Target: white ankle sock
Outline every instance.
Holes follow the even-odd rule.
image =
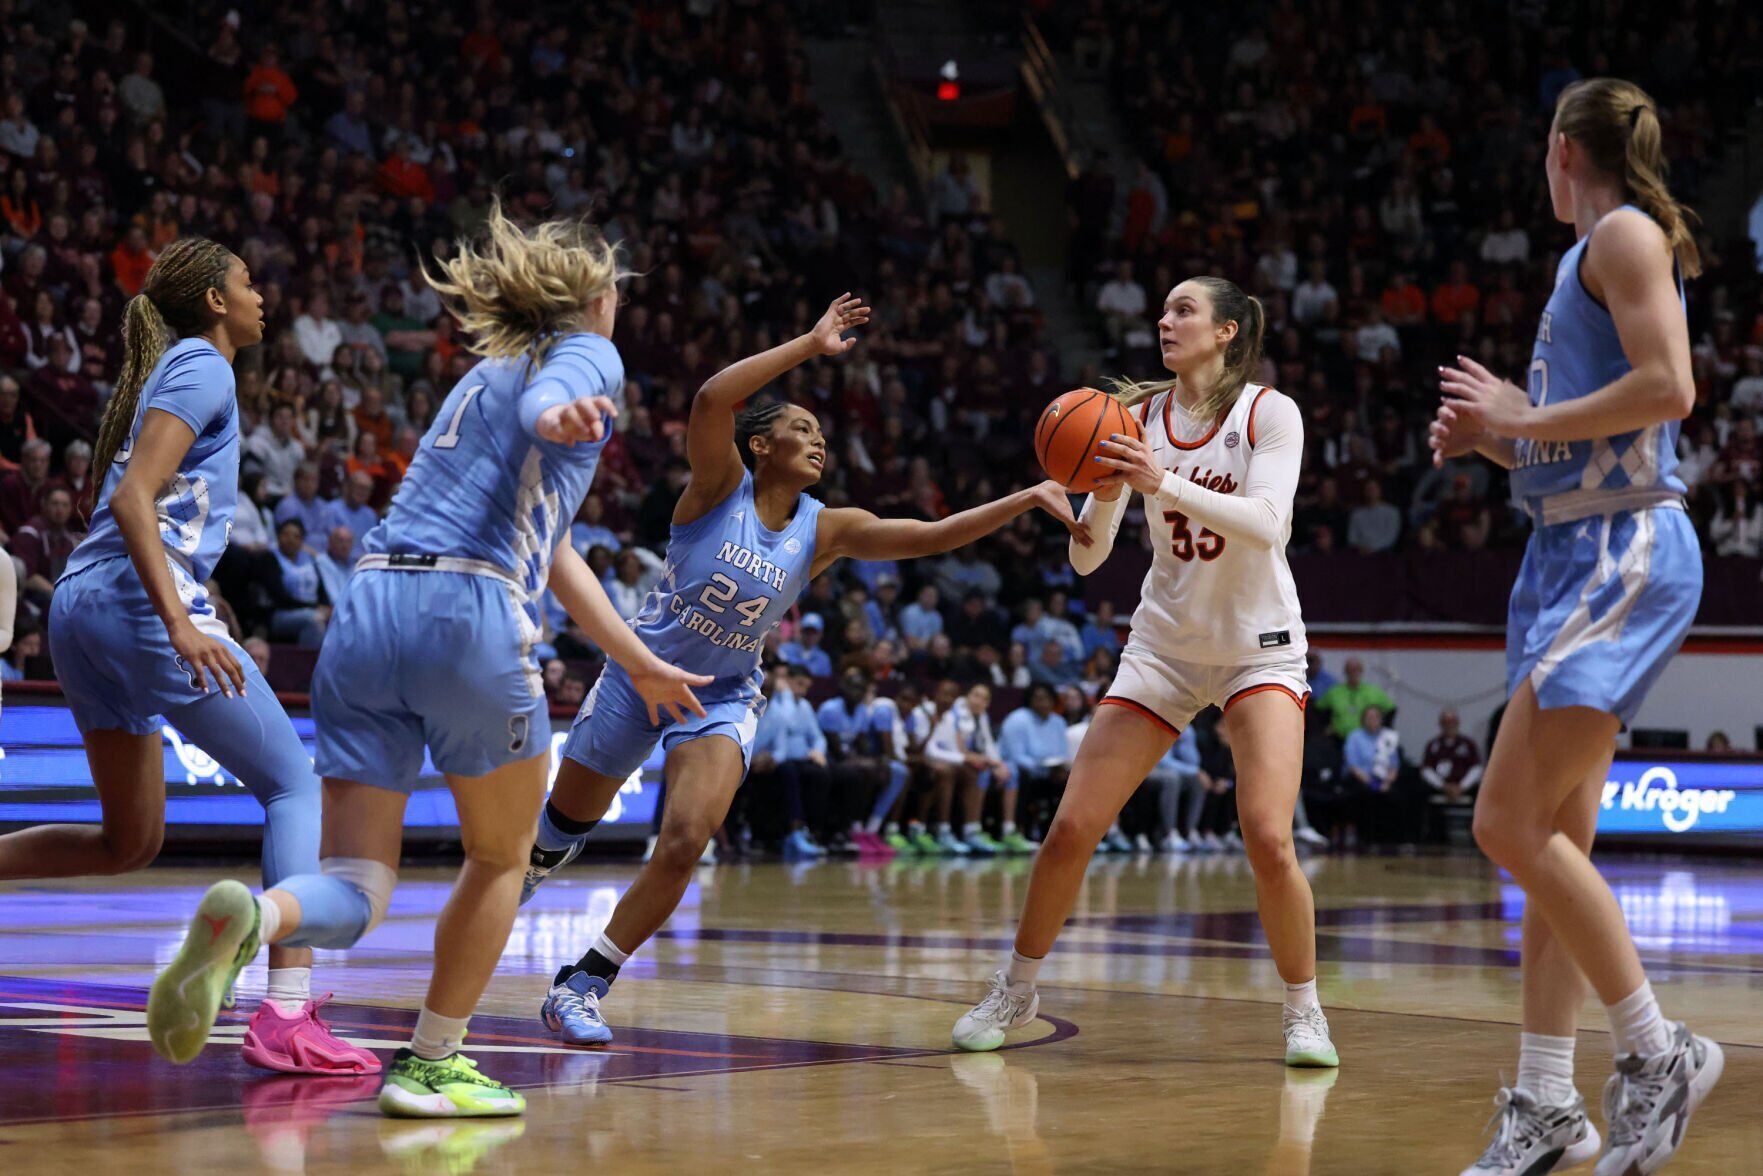
[[[971,838],[980,834],[982,830],[980,822],[967,822],[962,829],[962,834],[963,838]]]
[[[1012,986],[1034,985],[1044,958],[1029,957],[1013,950],[1011,958],[1004,968],[1006,982]]]
[[[259,942],[266,945],[274,942],[281,926],[282,916],[279,907],[265,895],[261,894],[255,898],[259,913]]]
[[[630,959],[630,953],[624,951],[617,947],[605,934],[601,933],[592,945],[592,949],[615,965],[622,967]]]
[[[1320,1008],[1316,981],[1313,977],[1311,980],[1300,984],[1285,984],[1285,1008],[1298,1012]]]
[[[311,970],[308,966],[295,968],[268,969],[265,998],[284,1018],[298,1015],[310,999]]]
[[[950,824],[946,822],[940,822],[936,824],[934,831],[938,837],[946,836],[951,832]]]
[[[1536,1096],[1539,1102],[1552,1106],[1560,1106],[1571,1102],[1576,1092],[1573,1077],[1575,1037],[1561,1037],[1525,1032],[1521,1034],[1521,1048],[1516,1085]]]
[[[470,1017],[450,1018],[434,1013],[425,1005],[421,1010],[412,1038],[410,1048],[416,1056],[432,1061],[443,1059],[461,1049]]]
[[[1662,1013],[1648,981],[1643,981],[1639,988],[1619,1002],[1606,1007],[1612,1029],[1615,1049],[1618,1056],[1629,1053],[1651,1056],[1665,1052],[1671,1045],[1671,1030]]]
[[[1001,831],[1003,836],[1007,837],[1017,832],[1017,824],[1013,821],[1003,821]]]

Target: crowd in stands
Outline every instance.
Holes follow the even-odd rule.
[[[1722,147],[1763,95],[1763,12],[1707,0],[1664,6],[1557,6],[1527,3],[1417,7],[1375,0],[1308,5],[1282,0],[1244,12],[1161,0],[1024,1],[1051,42],[1070,50],[1079,74],[1109,85],[1130,158],[1092,160],[1069,188],[1073,280],[1125,370],[1155,373],[1154,328],[1145,315],[1186,274],[1224,274],[1265,302],[1268,358],[1262,378],[1296,397],[1306,413],[1308,452],[1292,536],[1295,550],[1375,552],[1521,545],[1528,528],[1508,505],[1505,477],[1475,459],[1432,469],[1423,434],[1437,400],[1436,366],[1468,354],[1523,386],[1539,314],[1572,231],[1552,218],[1543,176],[1547,129],[1559,91],[1579,76],[1616,75],[1639,82],[1660,103],[1674,193],[1693,207],[1706,192]],[[1763,307],[1752,245],[1702,236],[1705,275],[1691,284],[1688,298],[1699,405],[1682,432],[1682,471],[1709,554],[1757,557],[1763,540]]]
[[[2,673],[49,676],[40,618],[91,507],[91,439],[121,362],[120,315],[160,249],[182,234],[212,235],[243,257],[265,299],[266,341],[236,363],[243,459],[240,508],[212,595],[252,657],[321,643],[330,608],[450,388],[473,362],[418,266],[479,226],[498,193],[519,217],[588,216],[621,245],[633,270],[615,334],[629,377],[618,427],[571,537],[628,617],[658,577],[672,509],[689,475],[682,442],[692,394],[719,367],[805,330],[839,291],[860,290],[876,309],[856,351],[793,370],[773,392],[816,410],[833,443],[819,494],[893,515],[939,518],[1031,480],[1030,419],[1074,378],[1051,347],[1017,252],[959,157],[924,194],[877,190],[851,163],[807,86],[807,61],[785,6],[674,1],[572,7],[568,21],[507,14],[488,0],[286,6],[255,0],[190,0],[172,26],[114,21],[97,28],[16,3],[0,31],[0,539],[20,567],[19,637]],[[1580,72],[1629,71],[1664,103],[1678,189],[1693,200],[1728,113],[1705,96],[1759,90],[1763,20],[1741,13],[1709,57],[1708,2],[1642,16],[1619,43],[1583,27],[1525,24],[1535,6],[1427,12],[1352,0],[1352,23],[1282,1],[1267,22],[1153,0],[1038,6],[1053,35],[1111,79],[1139,161],[1127,183],[1096,162],[1072,184],[1073,270],[1119,371],[1154,375],[1153,306],[1180,275],[1221,272],[1264,297],[1270,320],[1265,374],[1305,406],[1310,448],[1293,543],[1309,551],[1510,545],[1523,531],[1484,464],[1426,467],[1420,429],[1435,399],[1431,366],[1460,350],[1519,374],[1563,238],[1541,195],[1543,124],[1554,94]],[[1083,601],[1058,529],[1029,514],[993,538],[935,561],[859,565],[816,582],[766,651],[779,695],[822,698],[861,678],[846,706],[894,713],[885,740],[864,721],[775,735],[754,777],[781,797],[776,835],[836,845],[852,828],[938,845],[1034,836],[1064,780],[1055,734],[1077,732],[1112,675],[1125,617]],[[1712,550],[1755,555],[1763,535],[1763,328],[1751,259],[1707,245],[1709,270],[1690,298],[1701,406],[1685,430],[1685,471]],[[1394,743],[1387,700],[1360,697],[1351,675],[1309,711],[1332,730],[1307,785],[1324,828],[1410,840],[1413,806],[1385,811],[1367,797],[1437,793],[1455,804],[1474,787],[1473,744],[1411,760]],[[1228,737],[1209,720],[1183,736],[1115,835],[1122,845],[1227,844],[1233,815]],[[581,704],[600,654],[554,605],[546,610],[544,685],[558,707]],[[826,793],[825,773],[857,761],[874,804],[910,769],[895,806],[878,818]],[[1536,54],[1498,54],[1485,19],[1548,42],[1541,72],[1519,73]]]

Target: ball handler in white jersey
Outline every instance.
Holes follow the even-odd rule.
[[[1116,391],[1141,414],[1144,441],[1115,435],[1098,458],[1114,471],[1084,506],[1094,545],[1070,548],[1073,567],[1087,575],[1105,560],[1124,515],[1127,488],[1143,494],[1155,552],[1116,676],[1080,747],[1062,801],[1035,864],[1011,959],[991,980],[991,993],[954,1025],[953,1043],[968,1050],[995,1050],[1009,1029],[1030,1023],[1039,1009],[1035,978],[1076,900],[1091,854],[1126,802],[1194,716],[1210,705],[1223,707],[1236,762],[1239,824],[1256,880],[1259,912],[1285,990],[1284,1021],[1287,1065],[1336,1067],[1338,1060],[1316,992],[1313,897],[1297,862],[1291,833],[1302,761],[1306,639],[1285,551],[1303,450],[1303,419],[1290,397],[1248,381],[1259,364],[1264,323],[1261,305],[1228,280],[1197,276],[1170,291],[1159,324],[1163,362],[1173,380],[1123,384]]]

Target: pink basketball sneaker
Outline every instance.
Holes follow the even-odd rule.
[[[243,1058],[252,1065],[279,1072],[336,1075],[373,1074],[381,1070],[381,1062],[372,1052],[347,1043],[333,1035],[317,1012],[331,996],[327,994],[316,1000],[306,1002],[300,1012],[290,1017],[284,1015],[268,1000],[263,1001],[249,1022],[243,1045]]]

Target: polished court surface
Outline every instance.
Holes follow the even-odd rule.
[[[671,925],[625,967],[604,1009],[619,1038],[607,1049],[559,1048],[535,1016],[552,971],[587,948],[637,867],[634,862],[580,863],[554,878],[522,914],[468,1043],[487,1071],[527,1090],[524,1121],[440,1125],[383,1121],[371,1103],[378,1081],[274,1076],[242,1063],[236,1045],[263,983],[262,960],[241,978],[240,1004],[196,1063],[175,1068],[150,1053],[141,1012],[155,962],[169,957],[199,891],[224,871],[163,868],[108,882],[0,885],[0,1172],[567,1172],[601,1168],[621,1172],[1456,1173],[1477,1155],[1497,1084],[1516,1070],[1518,894],[1476,858],[1310,858],[1318,901],[1322,988],[1344,1065],[1339,1072],[1288,1072],[1281,1063],[1280,986],[1260,936],[1248,867],[1240,857],[1097,859],[1068,933],[1042,973],[1042,1019],[999,1054],[960,1056],[948,1050],[948,1029],[1008,950],[1028,862],[744,865],[703,868]],[[1697,1118],[1672,1173],[1763,1173],[1763,876],[1746,862],[1604,859],[1668,1012],[1727,1045],[1727,1076]],[[340,1034],[387,1053],[405,1040],[426,983],[433,914],[444,900],[450,871],[406,870],[387,921],[351,952],[321,954],[313,987],[337,993],[326,1014]],[[1579,1087],[1594,1107],[1611,1059],[1601,1011],[1588,1005],[1579,1048]]]

